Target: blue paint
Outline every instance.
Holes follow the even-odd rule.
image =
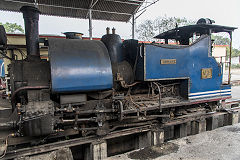
[[[222,92],[210,93],[201,94],[193,95],[188,96],[191,97],[204,96],[209,95],[210,96],[216,94],[227,94],[227,93],[231,94],[231,91],[226,91]]]
[[[0,68],[1,66],[0,75],[1,77],[5,77],[5,74],[4,63],[3,59],[0,59]]]
[[[51,74],[52,92],[78,92],[95,91],[111,89],[113,84],[111,64],[109,56],[106,48],[104,44],[100,41],[81,40],[73,39],[49,39],[49,50],[51,70]]]
[[[210,51],[211,47],[210,42],[210,36],[203,36],[195,43],[191,45],[187,46],[173,46],[163,45],[145,44],[144,48],[145,52],[144,51],[145,56],[140,57],[138,61],[136,75],[137,80],[146,81],[153,81],[167,79],[172,79],[189,78],[190,82],[190,93],[204,92],[209,91],[229,89],[232,87],[229,85],[222,85],[222,68],[217,62],[213,56],[212,58]],[[206,79],[202,79],[201,74],[201,70],[205,68],[212,68],[212,78]],[[160,64],[161,59],[176,59],[176,64]],[[145,57],[145,62],[143,61]]]

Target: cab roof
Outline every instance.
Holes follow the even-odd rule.
[[[238,28],[234,27],[224,26],[219,25],[207,24],[198,24],[194,25],[190,25],[181,27],[174,28],[176,29],[169,30],[158,35],[153,38],[162,39],[182,39],[191,38],[195,32],[196,33],[201,35],[204,34],[209,34],[213,33],[226,32],[230,33],[236,29]]]

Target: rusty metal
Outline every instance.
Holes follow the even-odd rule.
[[[38,24],[40,11],[37,8],[29,6],[23,6],[20,10],[23,14],[24,21],[25,25],[25,29],[26,41],[27,49],[28,59],[40,59],[39,42],[39,29]]]
[[[229,67],[228,80],[228,84],[232,83],[231,82],[231,65],[232,51],[232,32],[229,32],[230,37],[230,41],[229,50],[230,50],[229,57]]]
[[[240,99],[235,99],[237,100],[234,100],[226,102],[226,104],[229,104],[240,103]]]
[[[69,147],[76,146],[84,144],[88,144],[99,140],[99,137],[95,136],[87,136],[89,137],[84,137],[68,140],[57,142],[52,143],[38,146],[21,149],[19,149],[12,151],[8,151],[5,158],[7,159],[12,158],[14,158],[18,156],[26,156],[34,154],[38,154],[42,153],[56,150],[64,146],[65,147]],[[119,127],[126,127],[138,125],[142,125],[144,126],[120,130],[118,131],[111,132],[107,135],[100,138],[103,140],[106,140],[114,138],[128,135],[136,133],[146,132],[151,130],[154,124],[153,122],[142,122],[144,123],[129,124],[125,124],[112,128],[114,130]],[[169,122],[163,124],[161,127],[165,127],[170,126],[182,124],[191,121],[195,121],[200,119],[207,118],[214,116],[225,115],[223,114],[228,114],[228,112],[211,112],[207,113],[197,113],[181,116]],[[231,109],[234,110],[239,110],[239,107],[238,107]]]
[[[15,102],[15,98],[17,93],[24,90],[36,90],[45,89],[49,89],[49,86],[26,86],[18,88],[16,91],[14,91],[13,95],[12,93],[11,102]]]
[[[7,38],[5,29],[3,25],[0,25],[0,47],[2,45],[4,49],[6,47],[7,43]]]
[[[159,94],[158,92],[159,98],[159,108],[160,112],[162,112],[161,101],[161,90],[159,86],[156,82],[153,82],[153,84],[157,86],[158,90]]]
[[[119,103],[119,119],[121,122],[124,118],[123,111],[123,105],[122,101],[118,100],[117,102]]]
[[[91,121],[95,122],[96,121],[96,117],[90,117],[92,118],[88,118],[74,119],[69,119],[61,120],[62,123],[68,123],[81,122]],[[77,115],[77,114],[76,113],[76,115]]]
[[[85,137],[77,138],[69,140],[61,141],[53,143],[42,145],[31,147],[9,151],[6,154],[5,159],[11,159],[22,156],[28,156],[30,155],[43,153],[53,151],[59,149],[63,147],[69,147],[76,146],[80,145],[87,144],[98,141],[100,137],[96,136],[87,136],[89,137]],[[109,134],[103,137],[100,138],[104,140],[115,138],[120,136],[124,136],[136,133],[140,133],[150,131],[151,129],[151,125],[147,125],[145,126],[137,127],[129,129],[125,129],[120,131],[116,131]]]

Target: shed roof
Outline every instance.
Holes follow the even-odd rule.
[[[136,11],[138,10],[145,0],[0,0],[0,10],[13,11],[18,12],[21,7],[25,5],[29,5],[33,6],[37,4],[39,9],[43,15],[48,15],[68,17],[77,18],[84,18],[82,19],[88,18],[89,9],[92,9],[92,19],[101,20],[118,21],[127,22]]]

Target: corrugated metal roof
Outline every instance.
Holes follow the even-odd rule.
[[[46,15],[50,15],[67,17],[80,18],[84,18],[82,19],[88,18],[88,12],[91,7],[92,11],[92,19],[102,20],[117,21],[122,21],[127,22],[131,18],[132,14],[136,12],[142,4],[144,0],[0,0],[0,10],[14,11],[18,12],[21,7],[25,5],[34,5],[37,1],[38,7],[42,14]]]

